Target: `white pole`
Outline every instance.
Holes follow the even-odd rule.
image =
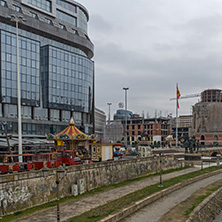
[[[110,125],[110,105],[111,107],[112,103],[107,103],[107,104],[109,107],[109,112],[108,121],[108,125]]]
[[[127,148],[127,90],[130,88],[126,87],[128,88],[123,88],[124,91],[125,89],[125,145]]]
[[[21,154],[23,153],[22,148],[22,131],[21,114],[21,100],[20,81],[20,77],[19,56],[19,47],[18,30],[18,25],[19,19],[17,18],[15,18],[16,26],[16,34],[17,50],[17,79],[18,101],[18,146],[19,144],[18,150],[19,154]],[[19,156],[19,162],[23,162],[23,160],[22,156]]]
[[[176,149],[178,146],[178,94],[177,96],[178,82],[176,85],[176,102],[177,100],[176,105]]]

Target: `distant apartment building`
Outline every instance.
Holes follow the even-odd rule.
[[[123,141],[123,127],[122,122],[118,120],[113,120],[115,121],[111,121],[110,124],[107,124],[105,129],[105,133],[104,142],[107,143],[115,143],[121,141],[119,142]]]
[[[201,93],[201,101],[197,103],[193,106],[193,115],[192,128],[192,132],[202,145],[222,144],[222,90],[218,89],[207,89]]]
[[[133,113],[130,111],[126,110],[126,111],[122,109],[119,109],[119,111],[118,109],[114,115],[114,118],[112,119],[117,120],[123,120],[124,119],[125,120],[127,116],[127,119],[130,119],[132,117]]]
[[[145,140],[150,142],[150,144],[155,143],[163,144],[165,140],[166,136],[170,134],[170,130],[169,119],[167,118],[162,117],[154,118],[145,118],[139,117],[141,118],[130,119],[127,123],[127,139],[130,144],[140,141]]]
[[[106,117],[105,112],[97,108],[95,108],[95,133],[97,136],[97,141],[104,140],[105,131],[106,123]]]
[[[182,115],[177,118],[178,135],[179,140],[181,138],[182,138],[186,139],[191,137],[192,135],[192,117],[194,116],[190,115]],[[173,118],[171,122],[170,120],[170,124],[172,127],[172,135],[176,136],[176,118]]]
[[[166,136],[170,134],[170,129],[169,118],[162,117],[152,118],[147,118],[141,117],[137,114],[133,114],[132,112],[128,111],[127,112],[127,138],[128,144],[133,144],[143,140],[149,142],[149,144],[156,143],[162,144],[165,140]],[[116,114],[114,114],[114,122],[117,121],[121,122],[123,129],[123,133],[124,131],[125,133],[124,127],[125,129],[125,110],[119,111],[121,110],[117,110]],[[124,137],[124,133],[123,134],[123,139]]]
[[[19,55],[21,94],[22,134],[37,134],[42,135],[59,132],[67,126],[71,116],[73,116],[77,127],[88,134],[94,133],[94,63],[92,59],[94,55],[94,47],[88,35],[88,28],[89,14],[86,8],[76,1],[70,0],[0,0],[0,36],[1,40],[0,51],[1,62],[0,67],[0,121],[6,121],[8,124],[8,133],[17,133],[18,129],[17,98],[17,69],[16,36],[15,17],[20,19],[23,18],[24,22],[20,21],[18,26],[19,44]]]

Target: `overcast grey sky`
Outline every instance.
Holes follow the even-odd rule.
[[[124,102],[124,94],[123,87],[129,87],[128,96],[128,109],[141,115],[143,111],[154,117],[155,110],[165,116],[166,114],[171,112],[175,117],[175,101],[170,101],[170,98],[175,97],[176,91],[176,83],[178,82],[180,91],[182,96],[199,93],[206,89],[213,88],[217,88],[221,89],[222,77],[221,73],[222,69],[222,0],[114,0],[110,1],[106,0],[76,0],[86,7],[90,15],[89,27],[88,31],[95,48],[95,55],[93,59],[95,63],[96,89],[96,107],[104,111],[108,114],[108,109],[107,102],[111,102],[111,116],[118,108],[118,102]],[[187,115],[191,114],[191,108],[199,99],[198,97],[189,99],[180,100],[180,104],[179,115]]]

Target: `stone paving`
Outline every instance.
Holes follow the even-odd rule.
[[[155,184],[159,182],[160,178],[159,176],[153,176],[139,181],[133,182],[127,185],[117,188],[115,188],[105,192],[101,192],[87,197],[83,197],[80,199],[67,202],[60,205],[60,220],[65,221],[76,216],[77,216],[94,208],[105,204],[109,202],[117,199],[128,194],[136,191],[148,186]],[[56,207],[52,207],[26,216],[16,220],[16,222],[53,222],[57,220],[56,213]],[[167,174],[162,175],[163,181],[185,174],[199,170],[198,168],[190,168],[183,170],[174,172]]]

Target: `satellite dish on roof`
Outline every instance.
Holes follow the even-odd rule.
[[[124,103],[122,102],[121,101],[118,105],[120,109],[123,109],[124,107]]]

